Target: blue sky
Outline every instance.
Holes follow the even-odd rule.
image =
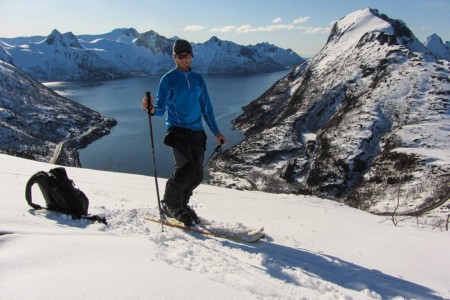
[[[41,35],[47,36],[54,28],[63,33],[71,31],[76,35],[83,34],[97,34],[109,32],[116,28],[134,28],[140,32],[153,30],[167,37],[178,36],[194,42],[203,42],[214,36],[244,45],[268,42],[284,48],[291,48],[301,56],[310,57],[317,53],[325,44],[333,23],[351,12],[368,7],[375,8],[392,18],[403,20],[422,42],[431,34],[436,33],[445,41],[450,41],[450,0],[264,0],[171,0],[165,1],[139,0],[0,0],[0,37],[11,37]]]

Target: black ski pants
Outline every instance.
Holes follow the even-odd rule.
[[[165,193],[162,202],[172,209],[187,205],[194,190],[203,180],[203,164],[206,142],[206,134],[202,131],[194,131],[178,127],[171,127],[165,139],[165,144],[171,146],[175,163],[174,171],[166,184]]]

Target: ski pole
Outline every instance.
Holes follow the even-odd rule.
[[[209,162],[213,156],[215,152],[219,152],[220,149],[222,145],[220,144],[218,144],[214,149],[213,153],[212,153],[203,166],[204,169]]]
[[[162,211],[159,190],[157,172],[155,154],[153,131],[152,119],[151,110],[153,107],[150,97],[150,92],[148,91],[144,93],[147,100],[147,110],[149,119],[150,131],[151,146],[152,150],[153,168],[155,181],[157,197],[158,206],[160,214],[161,224],[161,228],[162,232],[164,231],[164,227],[163,223],[164,215]]]

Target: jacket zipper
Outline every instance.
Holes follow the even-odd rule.
[[[188,85],[189,91],[191,88],[190,83],[188,78],[187,73],[185,73],[185,77]]]

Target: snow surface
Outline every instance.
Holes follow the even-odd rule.
[[[253,227],[264,226],[268,236],[265,241],[254,244],[245,244],[207,237],[168,227],[161,233],[161,225],[143,220],[143,215],[157,212],[155,185],[153,177],[67,167],[68,175],[90,199],[90,213],[105,215],[110,224],[92,224],[84,220],[72,220],[67,216],[52,212],[32,210],[26,203],[24,196],[25,185],[30,176],[38,171],[52,169],[53,165],[0,154],[0,189],[2,193],[0,215],[0,299],[259,299],[435,299],[450,298],[450,255],[449,232],[418,228],[404,222],[402,227],[394,227],[389,220],[331,201],[315,197],[233,190],[203,185],[198,188],[191,203],[202,217],[226,223],[231,227],[243,224]],[[33,202],[42,204],[43,200],[38,188],[33,186]],[[162,178],[159,187],[165,187]]]

